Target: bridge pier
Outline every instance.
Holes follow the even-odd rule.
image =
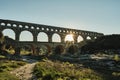
[[[66,35],[62,34],[64,35],[61,35],[61,43],[65,43],[65,39]]]
[[[85,36],[82,36],[84,41],[87,41],[86,37],[87,39],[87,36],[83,35]]]
[[[96,38],[94,36],[90,36],[92,41],[93,40]]]
[[[33,42],[37,42],[37,37],[38,33],[34,31],[33,33],[32,31],[33,37]]]
[[[48,37],[48,42],[52,42],[52,37],[53,33],[47,33]]]
[[[20,33],[21,32],[15,32],[15,40],[18,41],[19,41]]]

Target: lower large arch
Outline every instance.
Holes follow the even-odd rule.
[[[61,38],[59,34],[55,33],[52,35],[52,42],[61,42]]]
[[[84,40],[82,36],[79,35],[77,39],[77,41],[78,43]]]
[[[20,41],[33,41],[33,36],[31,32],[29,31],[22,31],[20,35]]]
[[[51,46],[50,46],[46,44],[45,45],[41,45],[38,47],[36,47],[37,56],[38,55],[49,55],[50,54],[52,50]]]
[[[71,34],[67,34],[65,37],[65,43],[66,41],[70,42],[74,41],[73,35]]]
[[[15,32],[11,29],[5,29],[1,32],[3,32],[4,36],[9,36],[7,37],[11,38],[15,40]]]
[[[48,35],[46,33],[42,32],[40,32],[37,37],[37,41],[44,42],[48,42]]]

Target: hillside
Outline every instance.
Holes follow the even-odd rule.
[[[81,48],[83,52],[84,51],[87,51],[92,52],[90,51],[94,52],[93,51],[108,50],[119,50],[120,48],[120,35],[107,35],[100,37],[93,41],[89,42]]]

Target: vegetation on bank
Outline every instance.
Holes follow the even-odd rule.
[[[15,75],[10,74],[10,71],[14,70],[14,69],[24,65],[27,63],[22,61],[21,61],[7,60],[4,56],[0,56],[0,60],[1,58],[0,63],[0,80],[20,80],[14,76]]]
[[[36,76],[38,79],[39,80],[104,80],[101,75],[92,70],[88,68],[84,68],[79,65],[72,64],[68,62],[63,62],[55,61],[45,60],[44,58],[44,60],[36,64],[36,66],[34,68],[33,72]]]
[[[14,69],[15,68],[17,68],[26,64],[25,62],[20,61],[16,61],[10,60],[12,61],[8,60],[1,60],[0,63],[0,72],[10,71]]]
[[[13,75],[12,75],[8,72],[0,72],[0,80],[20,80],[18,78]]]

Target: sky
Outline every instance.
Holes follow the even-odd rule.
[[[33,23],[49,25],[54,26],[69,28],[91,31],[98,32],[106,34],[120,34],[120,0],[0,0],[0,19],[6,19],[20,21]]]

